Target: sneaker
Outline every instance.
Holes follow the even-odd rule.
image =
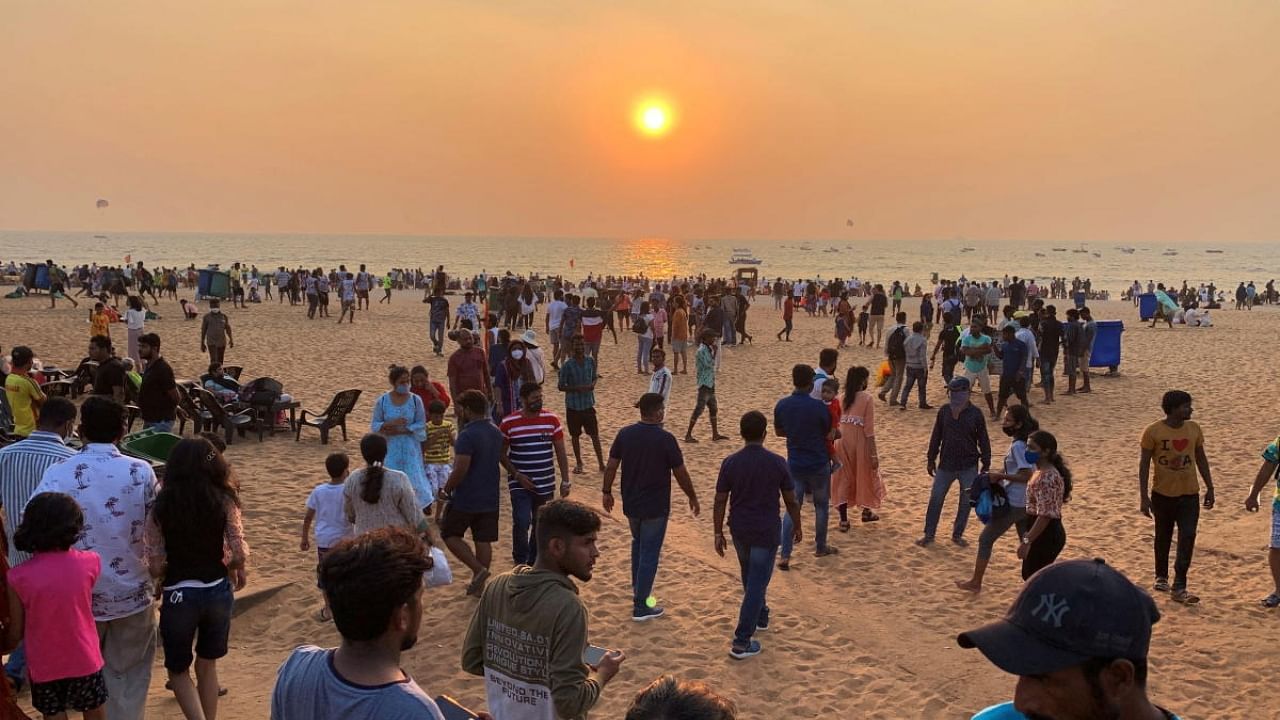
[[[768,616],[764,616],[761,620],[758,620],[756,627],[757,631],[768,630],[770,620]]]
[[[745,646],[734,644],[729,653],[733,659],[740,660],[759,654],[762,650],[760,642],[751,639]]]
[[[1160,592],[1170,592],[1171,587],[1167,578],[1157,577],[1153,585],[1153,589]]]
[[[659,606],[654,606],[656,607],[633,610],[632,619],[636,622],[645,622],[655,618],[661,617],[664,613],[664,609]]]

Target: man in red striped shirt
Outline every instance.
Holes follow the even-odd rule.
[[[512,504],[513,559],[516,564],[533,565],[536,559],[536,518],[538,509],[555,496],[555,469],[558,464],[561,477],[560,497],[567,497],[571,488],[563,428],[560,419],[552,412],[543,408],[543,393],[540,384],[526,383],[520,387],[521,410],[504,418],[499,426],[505,441],[501,462],[508,472],[508,486]]]

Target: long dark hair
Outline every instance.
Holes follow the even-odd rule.
[[[1015,440],[1026,441],[1030,435],[1039,431],[1039,426],[1038,422],[1031,414],[1027,406],[1019,404],[1009,406],[1006,411],[1013,420],[1015,424],[1016,430],[1013,436]]]
[[[852,405],[859,391],[865,390],[868,384],[869,374],[869,370],[863,366],[850,367],[847,372],[845,381],[843,401],[842,406],[847,411]]]
[[[157,495],[153,512],[161,528],[176,529],[212,521],[219,525],[225,523],[227,501],[239,507],[240,502],[229,465],[215,446],[202,436],[179,441],[174,447],[167,462],[165,478]]]
[[[1030,435],[1029,439],[1034,441],[1041,451],[1043,455],[1059,473],[1063,479],[1064,487],[1063,502],[1069,501],[1072,490],[1072,475],[1062,456],[1058,451],[1058,444],[1056,438],[1046,431],[1036,431]]]
[[[379,502],[385,475],[385,470],[382,464],[386,457],[388,448],[386,438],[380,434],[371,433],[363,436],[360,443],[361,454],[366,463],[363,485],[361,491],[361,499],[370,504],[375,504]]]

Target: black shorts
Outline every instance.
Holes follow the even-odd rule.
[[[1007,400],[1011,395],[1015,395],[1025,401],[1026,396],[1025,383],[1024,378],[1001,375],[999,382],[998,398],[1002,401]]]
[[[216,660],[227,655],[231,616],[234,600],[230,582],[226,579],[211,587],[189,587],[163,591],[160,611],[159,632],[165,656],[164,664],[167,670],[177,673],[187,672],[193,660],[193,643],[196,657],[207,660]]]
[[[83,712],[99,707],[107,701],[108,695],[102,671],[100,670],[90,675],[81,677],[61,679],[45,683],[32,682],[32,706],[39,712],[45,715],[56,715],[71,710]]]
[[[586,410],[580,410],[566,409],[567,424],[571,437],[578,437],[585,431],[588,436],[595,437],[599,435],[597,416],[594,407]]]
[[[495,510],[491,512],[468,512],[458,510],[451,505],[446,505],[440,523],[440,531],[442,538],[457,537],[463,537],[469,529],[474,542],[482,542],[491,543],[498,541],[499,531],[499,512]]]

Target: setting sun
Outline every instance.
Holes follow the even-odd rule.
[[[635,123],[638,130],[647,136],[656,137],[664,135],[672,128],[672,112],[670,106],[665,102],[654,100],[645,100],[637,105],[635,116]]]

